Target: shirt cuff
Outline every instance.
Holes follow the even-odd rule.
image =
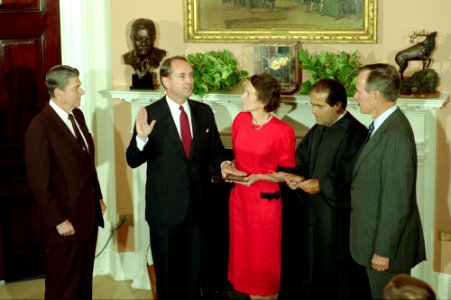
[[[137,136],[136,137],[137,148],[141,151],[143,151],[144,148],[148,141],[148,136],[145,141],[144,141]]]

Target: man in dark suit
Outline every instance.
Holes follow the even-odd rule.
[[[347,103],[347,98],[345,89],[341,83],[332,79],[322,79],[313,85],[310,94],[312,109],[316,122],[303,139],[296,150],[296,175],[285,177],[290,189],[298,189],[298,194],[305,203],[307,211],[307,226],[305,234],[306,238],[300,243],[307,246],[302,258],[308,265],[305,280],[310,284],[310,290],[302,294],[315,299],[348,299],[352,298],[361,299],[370,298],[370,293],[368,283],[360,279],[365,278],[365,269],[358,265],[352,260],[349,249],[350,193],[353,166],[358,152],[367,135],[367,128],[346,111]],[[299,236],[299,229],[295,229],[296,235]]]
[[[357,80],[355,97],[359,104],[361,113],[370,115],[373,120],[369,130],[371,134],[361,150],[354,166],[351,196],[351,207],[350,246],[352,256],[357,263],[366,267],[373,298],[382,298],[382,290],[394,275],[401,273],[409,274],[411,269],[420,262],[426,259],[423,232],[416,199],[417,155],[414,135],[409,121],[396,104],[400,82],[399,74],[393,66],[386,64],[365,65],[360,71]]]
[[[25,134],[25,157],[28,181],[33,194],[41,209],[44,226],[44,235],[46,246],[46,264],[45,299],[92,299],[92,278],[98,227],[104,224],[102,215],[106,208],[99,185],[94,160],[94,145],[92,137],[86,125],[82,111],[78,109],[83,92],[77,69],[63,65],[58,65],[51,68],[46,75],[46,84],[51,100],[30,124]]]
[[[162,64],[160,70],[160,82],[166,90],[166,95],[154,103],[140,109],[137,114],[134,132],[126,153],[127,161],[130,167],[135,168],[147,162],[146,203],[145,216],[150,228],[150,240],[155,269],[158,299],[194,299],[200,297],[201,217],[204,200],[214,201],[214,199],[208,199],[211,182],[210,165],[219,170],[221,164],[223,171],[233,169],[233,163],[224,161],[224,148],[217,129],[213,112],[208,105],[188,99],[192,94],[193,84],[193,69],[184,57],[177,56],[166,59]],[[185,111],[187,115],[187,125],[182,118]],[[236,175],[243,175],[238,170]]]

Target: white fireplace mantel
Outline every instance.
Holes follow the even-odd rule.
[[[405,113],[411,124],[414,132],[418,155],[417,197],[425,235],[426,249],[428,260],[422,263],[413,270],[412,274],[429,282],[437,282],[439,274],[433,271],[433,249],[435,233],[434,224],[434,201],[426,201],[426,199],[435,199],[435,179],[436,163],[435,159],[436,147],[436,126],[437,110],[441,108],[448,98],[448,94],[442,93],[438,98],[399,98],[397,104]],[[135,253],[137,260],[141,262],[136,280],[140,281],[148,279],[145,261],[146,253],[149,243],[149,231],[144,218],[144,201],[146,175],[145,174],[145,165],[133,171],[133,200],[135,219]],[[241,110],[240,93],[219,93],[217,94],[208,94],[201,98],[193,95],[192,99],[200,101],[210,105],[215,114],[216,122],[225,146],[231,148],[230,132],[232,120]],[[308,96],[300,95],[284,96],[281,107],[276,112],[277,117],[294,127],[299,142],[308,130],[316,123],[311,110],[310,100]],[[131,102],[131,118],[133,124],[138,109],[160,99],[164,94],[164,90],[131,90],[127,88],[120,88],[109,91],[111,98]],[[370,116],[361,114],[357,102],[353,99],[349,99],[347,110],[368,127],[371,121]]]

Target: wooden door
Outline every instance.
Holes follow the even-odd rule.
[[[44,83],[45,75],[48,69],[54,65],[61,63],[59,0],[1,0],[0,5],[0,280],[10,281],[44,275],[44,255],[45,251],[40,218],[37,206],[27,185],[24,161],[23,140],[25,132],[31,120],[43,107],[49,98]]]

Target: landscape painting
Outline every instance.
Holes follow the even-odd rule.
[[[377,0],[184,0],[184,23],[185,41],[190,42],[231,42],[241,43],[245,42],[254,43],[290,41],[331,43],[375,43],[377,32]]]

